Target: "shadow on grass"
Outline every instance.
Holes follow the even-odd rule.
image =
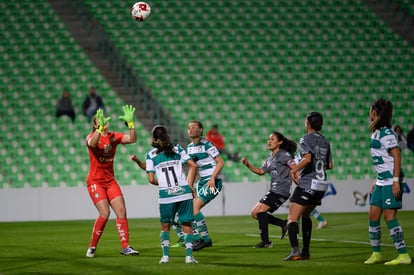
[[[212,265],[224,267],[241,268],[248,268],[261,269],[271,269],[283,267],[282,265],[276,264],[255,263],[254,263],[209,263]]]

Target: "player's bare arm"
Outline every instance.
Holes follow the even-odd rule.
[[[294,182],[297,183],[298,183],[299,177],[299,171],[301,170],[311,163],[312,160],[311,153],[308,153],[304,155],[301,160],[297,165],[293,166],[290,172],[291,177]]]
[[[155,177],[155,176],[153,172],[149,172],[148,175],[148,180],[150,184],[158,186],[158,181]]]
[[[249,170],[258,175],[262,175],[261,176],[265,174],[265,173],[262,169],[255,166],[251,164],[250,163],[246,157],[243,157],[241,160],[241,161]]]

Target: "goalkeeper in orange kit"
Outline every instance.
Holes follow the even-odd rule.
[[[99,214],[94,224],[91,240],[86,255],[88,257],[94,257],[97,245],[110,215],[110,206],[116,215],[116,225],[121,244],[120,255],[139,255],[138,251],[132,248],[129,244],[129,235],[128,222],[124,198],[119,185],[114,176],[114,171],[113,167],[116,149],[119,144],[130,144],[135,143],[137,139],[134,124],[134,117],[135,107],[127,105],[123,107],[124,115],[119,117],[124,121],[128,127],[128,134],[109,131],[109,121],[112,117],[105,117],[102,109],[98,109],[95,116],[92,119],[92,131],[85,139],[88,150],[90,161],[90,167],[87,179],[87,188],[90,196]]]

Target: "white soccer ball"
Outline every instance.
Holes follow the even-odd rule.
[[[136,20],[139,21],[143,21],[147,19],[150,15],[151,13],[151,9],[148,3],[144,2],[138,2],[134,4],[131,10],[132,17]]]

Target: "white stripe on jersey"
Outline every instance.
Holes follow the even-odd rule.
[[[393,148],[398,147],[398,140],[392,130],[384,127],[372,133],[371,138],[371,146],[370,150],[374,165],[374,167],[377,173],[377,182],[376,184],[381,186],[388,185],[392,185],[393,182],[392,179],[394,171],[394,158],[390,155],[389,150]]]
[[[216,165],[215,158],[220,155],[220,154],[216,147],[210,142],[204,139],[203,139],[196,145],[192,144],[192,143],[188,145],[187,149],[187,153],[191,156],[192,159],[196,161],[197,167],[198,172],[200,177],[210,177],[213,173],[215,169]]]

